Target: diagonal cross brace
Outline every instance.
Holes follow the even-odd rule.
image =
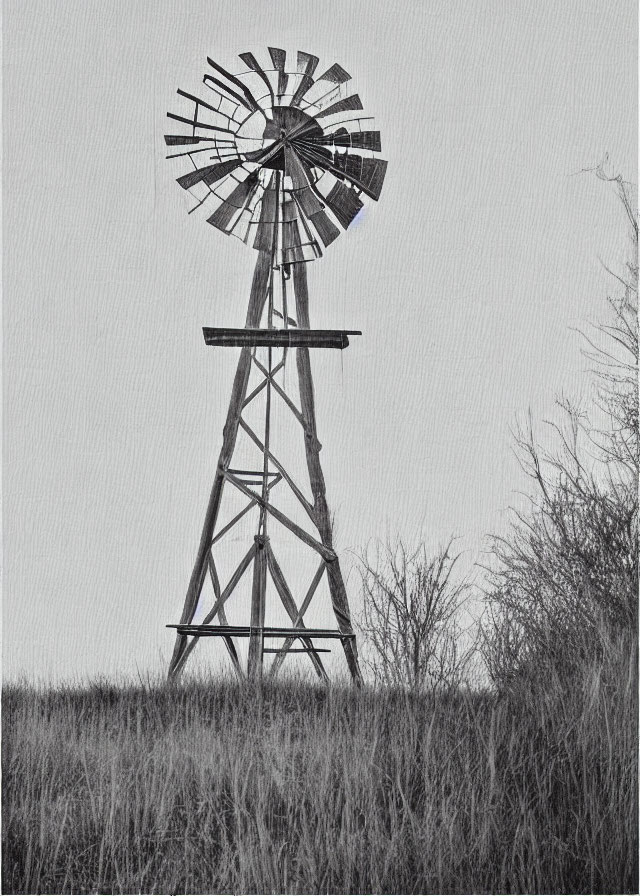
[[[267,549],[267,563],[270,574],[286,611],[295,627],[306,628],[300,612],[299,612],[284,576],[269,543]],[[325,681],[329,680],[319,655],[315,651],[311,638],[300,638],[307,650],[319,677]],[[288,649],[283,646],[281,652],[284,658]]]
[[[336,556],[335,552],[316,540],[303,529],[292,521],[283,513],[243,484],[239,479],[232,474],[226,471],[224,475],[227,480],[250,499],[254,500],[278,521],[287,528],[302,541],[317,552],[327,561],[335,560]]]

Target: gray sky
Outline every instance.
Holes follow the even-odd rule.
[[[609,280],[598,259],[619,270],[624,262],[626,223],[613,193],[591,175],[571,176],[609,153],[615,171],[636,180],[636,3],[598,0],[375,3],[278,0],[272,2],[129,0],[4,0],[4,48],[4,560],[3,663],[5,676],[52,680],[164,670],[173,642],[164,625],[180,615],[217,458],[236,354],[204,347],[201,326],[242,326],[256,253],[186,214],[185,199],[164,156],[165,112],[176,108],[175,89],[197,89],[209,55],[233,71],[241,68],[237,53],[250,50],[265,62],[267,45],[315,53],[327,67],[336,60],[351,73],[367,113],[375,115],[389,169],[381,199],[309,269],[312,325],[363,330],[346,352],[317,352],[313,359],[323,465],[346,572],[353,563],[350,551],[390,532],[436,545],[455,533],[470,567],[487,533],[505,526],[505,510],[523,483],[511,451],[509,428],[530,405],[537,418],[550,413],[555,393],[587,394],[587,375],[574,327],[602,317]],[[352,608],[358,610],[357,576],[348,577]]]

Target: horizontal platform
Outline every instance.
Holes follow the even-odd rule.
[[[178,634],[203,636],[248,637],[255,633],[263,632],[264,637],[293,638],[322,638],[355,639],[355,634],[344,634],[338,630],[328,629],[303,628],[267,627],[260,629],[248,626],[181,624],[169,624],[165,627],[177,629]]]
[[[362,335],[360,331],[303,329],[297,328],[288,329],[224,328],[213,328],[203,327],[204,340],[207,345],[225,347],[253,347],[324,348],[345,349],[349,344],[349,335]]]

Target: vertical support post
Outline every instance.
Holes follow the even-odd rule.
[[[267,552],[268,538],[262,535],[258,535],[254,538],[256,546],[253,576],[253,585],[252,589],[250,631],[248,658],[248,677],[250,681],[258,682],[262,679],[266,590]]]
[[[246,395],[251,365],[251,348],[242,348],[234,380],[231,399],[223,432],[223,443],[206,513],[197,555],[188,588],[180,624],[189,624],[192,620],[196,610],[207,568],[208,558],[223,491],[224,475],[231,461],[236,441],[242,407]],[[259,327],[267,297],[272,265],[272,257],[270,252],[260,250],[255,268],[245,326],[249,328]],[[187,636],[178,633],[170,663],[168,676],[170,680],[178,676],[181,666],[180,661],[188,642]]]
[[[333,551],[331,520],[326,499],[326,489],[319,456],[321,445],[317,437],[314,394],[309,353],[308,348],[296,348],[296,356],[302,414],[306,421],[304,440],[307,464],[314,501],[314,517],[323,545]],[[353,633],[347,595],[339,564],[338,558],[326,564],[328,581],[333,608],[340,631],[347,635]],[[299,327],[310,329],[310,325],[306,266],[303,262],[292,264],[296,309],[296,317]],[[357,650],[353,638],[344,638],[342,642],[348,666],[353,680],[359,686],[363,683],[358,661]]]

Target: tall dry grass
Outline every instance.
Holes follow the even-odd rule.
[[[619,644],[603,662],[591,665],[570,681],[524,682],[508,696],[463,693],[414,698],[400,693],[317,688],[295,682],[253,691],[225,682],[191,684],[180,688],[117,688],[99,685],[83,690],[38,691],[12,685],[3,693],[3,893],[214,893],[218,892],[305,893],[528,893],[637,892],[637,653],[632,645]]]

